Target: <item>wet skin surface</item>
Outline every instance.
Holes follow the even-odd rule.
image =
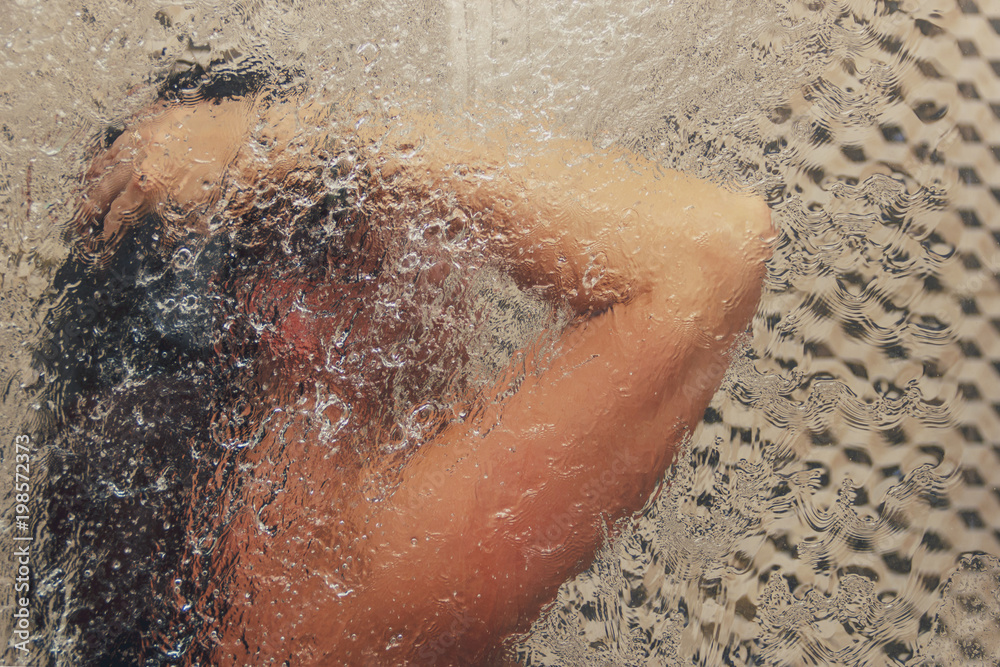
[[[748,323],[758,303],[771,232],[769,212],[761,201],[732,194],[617,151],[596,152],[583,141],[530,142],[523,130],[508,124],[476,142],[437,119],[415,115],[361,130],[332,148],[328,105],[291,100],[267,104],[230,100],[155,107],[93,161],[74,231],[81,254],[99,265],[148,212],[162,217],[165,239],[230,234],[294,241],[297,221],[259,214],[259,203],[281,188],[306,188],[322,160],[343,160],[365,196],[336,222],[346,230],[336,246],[312,245],[308,261],[296,266],[271,253],[230,287],[242,326],[220,334],[223,349],[240,349],[240,336],[255,331],[254,357],[244,373],[255,445],[225,455],[240,471],[220,479],[214,517],[223,517],[221,541],[200,563],[213,585],[197,610],[206,620],[187,663],[229,665],[288,660],[292,665],[489,664],[502,661],[502,640],[526,629],[564,581],[587,566],[603,539],[605,526],[643,507],[685,436],[696,425],[726,369],[726,352]],[[500,272],[568,314],[567,324],[547,333],[558,338],[557,354],[541,359],[530,346],[517,359],[527,370],[520,384],[496,403],[483,388],[440,381],[427,369],[466,362],[446,325],[431,326],[418,306],[446,297],[459,318],[470,309],[462,291],[484,267]],[[435,412],[415,454],[392,451],[398,405],[453,405],[451,415]],[[373,351],[408,338],[418,342],[397,367],[373,362]],[[415,306],[386,317],[376,304],[405,286]],[[427,267],[415,276],[394,268],[407,252],[418,252]],[[230,214],[223,225],[211,224],[205,212],[222,205]],[[418,243],[408,240],[414,229],[426,230]]]

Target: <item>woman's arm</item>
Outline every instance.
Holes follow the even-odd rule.
[[[453,426],[409,463],[391,501],[372,507],[366,528],[372,541],[367,585],[350,604],[351,629],[363,646],[385,647],[397,632],[409,638],[396,649],[399,661],[412,660],[461,620],[440,657],[443,664],[480,664],[508,632],[523,631],[564,580],[586,567],[601,544],[603,526],[641,508],[656,487],[682,438],[698,423],[727,366],[726,352],[757,309],[771,229],[769,211],[760,200],[735,195],[676,173],[663,173],[640,157],[612,152],[593,156],[589,144],[562,141],[516,157],[500,141],[484,150],[463,146],[459,137],[427,134],[419,155],[397,163],[396,183],[413,197],[435,190],[451,192],[462,206],[478,213],[478,225],[502,250],[510,271],[526,283],[550,285],[587,319],[564,334],[561,354],[537,375],[530,373],[518,392],[486,418],[499,424],[482,437],[475,423]]]

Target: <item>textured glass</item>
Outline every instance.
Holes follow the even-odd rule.
[[[186,241],[199,231],[190,210],[158,209],[173,237],[135,219],[121,222],[126,254],[112,256],[97,242],[88,261],[113,272],[99,285],[69,254],[92,161],[164,95],[194,107],[207,93],[184,83],[199,68],[244,86],[336,105],[339,138],[407,113],[449,118],[475,142],[513,121],[539,146],[569,138],[598,152],[624,150],[664,167],[767,200],[778,232],[761,303],[709,407],[643,511],[612,526],[593,566],[566,582],[525,634],[507,639],[510,656],[525,665],[994,665],[1000,660],[1000,247],[1000,68],[1000,4],[985,0],[899,1],[674,0],[661,2],[468,0],[328,3],[308,1],[191,2],[1,0],[0,10],[0,323],[0,632],[6,665],[182,663],[215,629],[212,556],[238,499],[260,503],[256,536],[282,532],[283,471],[277,463],[249,480],[238,471],[260,434],[263,404],[216,392],[206,359],[243,351],[219,346],[217,313],[239,313],[239,304],[213,302],[214,269],[232,247]],[[391,400],[360,415],[351,396],[328,392],[298,397],[280,419],[292,449],[297,431],[378,433],[378,460],[403,462],[449,423],[470,419],[460,398],[472,392],[502,402],[533,370],[519,362],[529,351],[544,363],[559,354],[558,335],[572,316],[483,261],[479,241],[451,231],[466,224],[457,210],[417,220],[405,244],[385,250],[400,280],[343,298],[371,305],[365,327],[423,332],[373,351],[377,362],[346,353],[330,365],[360,393],[391,384]],[[285,191],[254,191],[253,205],[270,221],[307,216],[320,192],[328,211],[355,205],[361,177],[348,145],[332,142],[314,181]],[[29,653],[17,649],[18,553],[31,536]],[[30,437],[31,530],[16,524],[18,436]],[[459,614],[425,642],[420,661],[440,665],[471,624]],[[296,299],[293,275],[285,287],[240,293],[246,303],[270,299],[275,310],[315,312],[318,300]],[[233,188],[198,209],[214,230],[249,212]],[[235,315],[233,321],[277,350],[298,334]],[[272,257],[291,257],[316,240],[288,236]],[[348,561],[329,589],[349,596],[353,573]],[[330,245],[348,258],[356,241],[328,229]],[[292,589],[279,603],[288,614],[308,614]],[[418,384],[407,384],[401,369],[418,362],[428,369]],[[135,256],[175,243],[161,264]],[[254,127],[254,150],[267,152],[268,127]],[[394,482],[376,478],[364,492],[379,498]],[[333,550],[354,548],[328,535],[309,534]],[[219,479],[259,486],[242,496]],[[345,315],[336,322],[346,337],[356,323]],[[249,249],[273,236],[237,238]]]

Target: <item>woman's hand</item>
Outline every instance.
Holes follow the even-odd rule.
[[[147,214],[156,214],[167,220],[172,230],[201,228],[206,225],[205,212],[217,200],[226,170],[246,142],[251,123],[252,104],[244,101],[225,100],[192,104],[160,104],[152,108],[146,117],[120,135],[107,150],[95,157],[85,175],[86,188],[71,225],[78,247],[89,262],[102,263],[112,256],[127,229],[141,222]]]

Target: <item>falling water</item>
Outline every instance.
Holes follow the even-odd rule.
[[[81,275],[60,274],[70,255],[60,229],[73,217],[85,164],[102,137],[120,131],[158,96],[160,83],[201,68],[350,98],[362,117],[405,104],[461,119],[519,116],[535,131],[627,148],[670,168],[767,197],[779,235],[760,309],[706,415],[642,515],[612,530],[593,567],[565,584],[526,636],[511,639],[511,651],[527,665],[908,665],[995,664],[1000,658],[1000,498],[992,481],[999,478],[1000,251],[997,247],[999,92],[994,61],[1000,57],[999,5],[983,0],[872,3],[847,0],[564,2],[448,0],[443,3],[198,2],[187,4],[6,0],[0,85],[0,281],[0,370],[3,380],[0,561],[3,638],[15,608],[15,436],[30,434],[35,495],[34,634],[30,662],[13,647],[3,657],[12,664],[80,665],[105,620],[87,618],[88,595],[121,596],[148,561],[130,562],[131,544],[153,543],[170,555],[210,548],[158,514],[198,473],[181,460],[156,461],[140,450],[111,453],[103,462],[65,455],[71,448],[119,433],[146,433],[154,443],[211,428],[214,442],[246,447],[256,407],[228,401],[187,417],[170,406],[191,403],[210,383],[201,353],[212,345],[205,286],[219,247],[179,247],[162,265],[119,266],[122,283],[93,287],[95,303],[128,296],[137,308],[108,321],[72,300]],[[543,334],[565,317],[488,270],[446,285],[476,303],[475,327],[440,350],[441,359],[461,359],[467,374],[433,376],[437,393],[455,395],[457,385],[483,387],[527,345],[548,345]],[[425,406],[404,391],[384,413],[393,454],[423,444],[429,424],[454,405]],[[169,370],[183,380],[161,388],[149,374],[149,350],[129,332],[139,319],[161,339],[194,351]],[[199,600],[201,582],[162,580],[164,618]],[[109,395],[81,396],[68,378],[80,364],[98,369]],[[448,253],[474,265],[477,248],[459,241],[413,241],[426,253]],[[335,395],[323,411],[331,434],[358,417]],[[109,513],[101,522],[72,505],[74,489],[95,494]],[[96,335],[109,344],[99,360],[67,357],[89,348],[65,344]],[[163,634],[161,651],[183,650],[184,628]],[[65,551],[41,527],[57,524],[74,537]],[[384,369],[416,352],[408,347],[381,351]],[[426,296],[404,291],[379,297],[405,307]],[[76,338],[53,334],[56,321],[79,323]],[[400,270],[427,270],[399,252]]]

